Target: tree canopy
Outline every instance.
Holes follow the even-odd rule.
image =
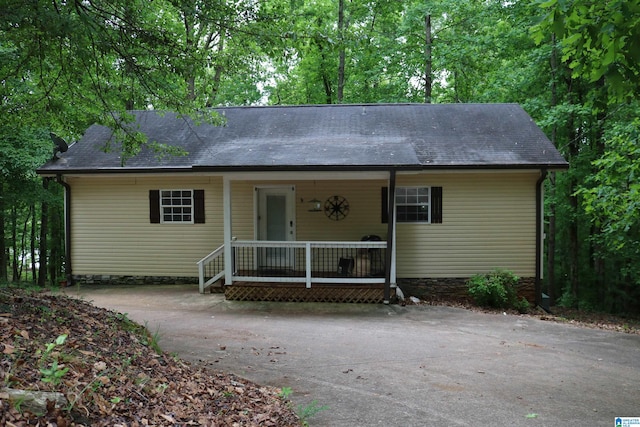
[[[638,96],[640,85],[640,1],[636,0],[623,1],[557,0],[538,0],[539,5],[546,14],[534,32],[537,41],[541,42],[549,31],[553,32],[562,43],[562,60],[567,62],[573,76],[583,78],[592,83],[604,78],[607,83],[611,102],[617,102]]]

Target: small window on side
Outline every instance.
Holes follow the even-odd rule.
[[[405,222],[438,223],[442,223],[442,187],[417,187],[396,187],[395,198],[396,212],[395,210],[396,222]],[[381,215],[382,223],[388,223],[388,187],[382,187],[381,196]]]

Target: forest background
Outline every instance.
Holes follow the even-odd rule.
[[[55,285],[64,275],[63,187],[54,180],[38,177],[34,170],[53,156],[51,132],[74,142],[91,123],[111,126],[123,138],[123,159],[134,155],[146,141],[141,135],[123,133],[124,110],[153,108],[201,116],[209,107],[233,105],[368,103],[520,103],[570,163],[569,171],[549,174],[545,189],[546,264],[544,290],[555,303],[585,309],[624,313],[638,312],[640,301],[640,0],[618,1],[562,0],[152,0],[0,0],[0,281]]]

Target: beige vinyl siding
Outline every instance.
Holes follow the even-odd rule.
[[[254,204],[254,186],[252,182],[242,181],[236,181],[231,183],[232,218],[232,236],[240,240],[252,240],[255,238],[254,229],[255,221],[254,217],[255,213]]]
[[[386,240],[387,225],[380,222],[381,202],[380,197],[381,187],[386,186],[388,182],[381,180],[310,181],[303,180],[299,181],[234,181],[231,186],[233,215],[232,234],[239,239],[255,239],[255,205],[254,191],[256,187],[286,187],[295,186],[296,240],[309,241],[359,241],[364,235],[375,234]],[[347,217],[339,221],[328,219],[324,212],[324,202],[335,194],[347,199],[350,209]],[[314,198],[321,201],[321,212],[308,212],[313,206],[308,202]]]
[[[148,176],[138,177],[102,177],[69,178],[72,194],[73,273],[79,275],[197,276],[197,261],[223,243],[223,189],[221,177]],[[419,278],[466,277],[498,267],[510,269],[520,276],[530,277],[535,275],[535,185],[539,173],[495,172],[425,173],[398,176],[397,186],[439,186],[443,188],[443,224],[401,223],[397,225],[397,278]],[[387,224],[381,223],[381,188],[389,185],[386,180],[341,180],[233,181],[231,185],[232,201],[232,236],[242,240],[255,238],[255,188],[262,186],[295,186],[295,238],[300,241],[359,241],[364,235],[375,234],[387,239]],[[206,224],[150,224],[148,191],[154,189],[205,189]],[[335,195],[346,197],[350,207],[349,215],[339,222],[328,219],[323,210],[325,201]],[[321,200],[321,212],[310,212],[312,198]]]
[[[386,240],[387,226],[381,223],[381,202],[380,195],[382,187],[387,185],[387,181],[377,180],[350,180],[348,181],[300,182],[297,186],[297,202],[296,206],[298,226],[298,240],[325,241],[358,241],[365,235],[376,234]],[[342,196],[348,201],[350,209],[348,215],[343,220],[337,221],[330,219],[324,214],[324,205],[326,200],[335,195]],[[313,207],[308,201],[314,198],[320,199],[322,212],[308,212]]]
[[[196,262],[221,244],[223,239],[222,179],[214,177],[138,177],[134,178],[104,177],[68,178],[71,187],[72,259],[73,274],[163,276],[197,276]],[[204,189],[206,222],[202,224],[151,224],[149,220],[149,192],[153,189]]]
[[[465,277],[499,268],[508,269],[523,277],[533,277],[535,273],[535,246],[536,228],[535,185],[539,175],[535,173],[478,172],[472,173],[425,174],[398,176],[397,186],[443,186],[443,224],[398,223],[396,227],[397,243],[397,277],[402,278],[420,278]]]

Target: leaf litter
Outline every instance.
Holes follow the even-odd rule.
[[[508,314],[516,316],[536,318],[545,321],[568,324],[583,328],[598,329],[617,332],[621,332],[629,334],[640,335],[640,316],[636,313],[625,315],[615,315],[599,312],[590,311],[558,306],[551,307],[551,311],[547,312],[538,307],[532,307],[525,313],[521,313],[515,310],[505,310],[476,306],[470,298],[431,298],[433,299],[421,300],[417,303],[411,300],[406,301],[404,305],[419,305],[448,306],[473,311],[494,314]]]
[[[92,426],[299,426],[303,423],[279,388],[259,386],[232,374],[194,366],[159,350],[154,336],[144,327],[128,319],[126,315],[94,306],[88,302],[43,292],[31,292],[15,288],[1,288],[0,293],[0,373],[2,380],[0,387],[0,426],[50,426],[55,427]],[[26,409],[20,400],[11,399],[6,390],[14,390],[62,395],[64,404],[50,400],[40,411]]]

